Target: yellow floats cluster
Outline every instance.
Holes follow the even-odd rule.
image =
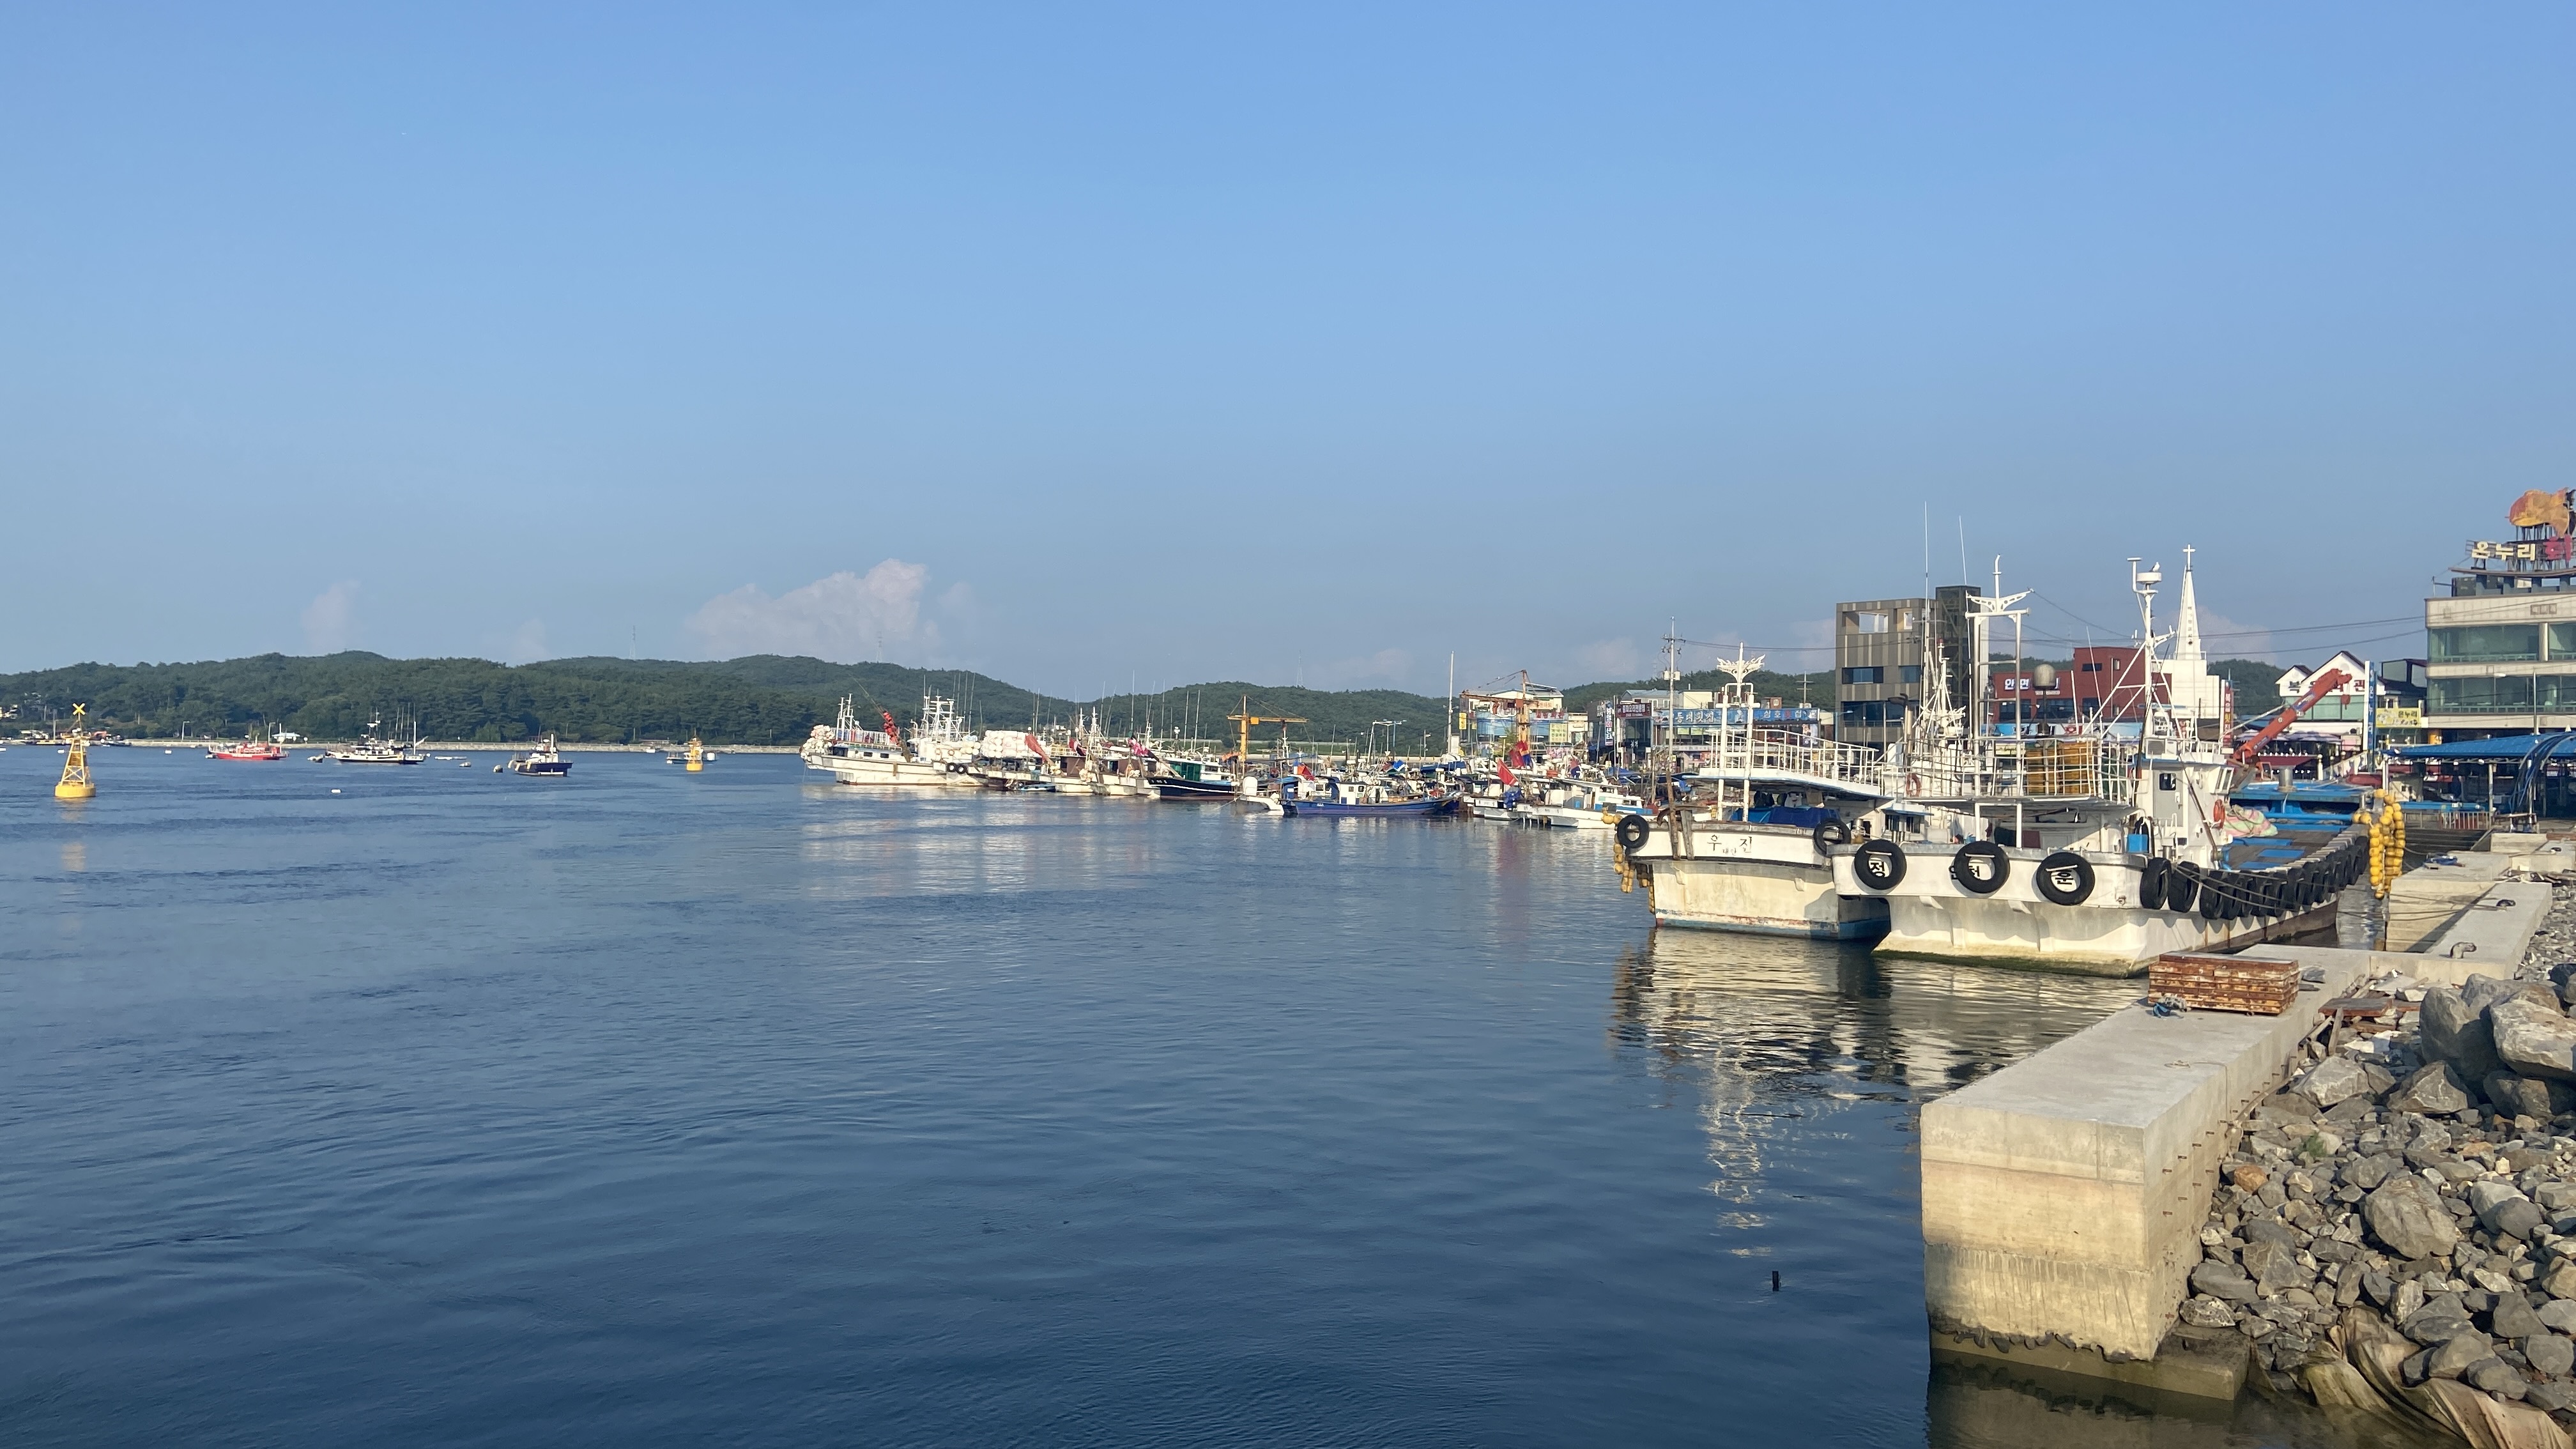
[[[2369,823],[2370,852],[2369,861],[2370,880],[2375,897],[2385,899],[2391,886],[2402,872],[2405,846],[2405,828],[2402,808],[2394,792],[2384,787],[2377,792]]]

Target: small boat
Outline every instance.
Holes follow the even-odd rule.
[[[702,772],[706,762],[715,758],[714,752],[707,750],[699,737],[693,736],[684,749],[669,755],[665,763],[681,766],[688,772]]]
[[[379,719],[371,719],[366,733],[359,744],[338,749],[327,750],[317,758],[346,763],[405,765],[416,765],[423,762],[424,757],[418,749],[417,726],[414,727],[414,739],[409,743],[400,743],[380,737],[376,732],[382,723]]]
[[[496,774],[503,771],[531,776],[562,777],[569,775],[569,762],[562,759],[557,749],[556,737],[550,734],[545,736],[537,750],[526,754],[514,754],[505,764],[495,767]]]
[[[254,761],[271,762],[287,759],[288,753],[283,747],[272,742],[253,738],[221,747],[208,747],[207,758],[231,761]]]
[[[1283,780],[1280,801],[1281,812],[1290,815],[1373,817],[1418,817],[1445,816],[1458,811],[1462,797],[1452,792],[1413,793],[1381,781],[1346,787],[1337,776],[1328,776],[1321,782],[1322,794],[1308,796],[1302,787],[1307,781]]]

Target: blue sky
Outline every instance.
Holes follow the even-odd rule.
[[[395,654],[700,656],[768,647],[976,667],[1059,694],[1214,677],[1438,688],[1453,649],[1463,684],[1522,665],[1562,682],[1650,670],[1657,636],[1813,645],[1833,601],[1919,588],[1927,510],[1936,583],[2003,554],[2008,585],[2042,592],[2036,634],[2126,630],[2125,557],[2200,547],[2202,596],[2229,635],[2417,615],[2429,582],[2525,488],[2576,485],[2572,15],[2552,7],[1514,7],[31,7],[0,13],[0,489],[10,530],[0,669],[358,646]],[[2419,651],[2397,624],[2273,638],[2279,656]]]

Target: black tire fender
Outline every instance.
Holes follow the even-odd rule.
[[[2230,884],[2224,880],[2222,872],[2210,872],[2200,880],[2198,910],[2203,919],[2214,920],[2225,919],[2232,892]]]
[[[1972,841],[1961,846],[1951,859],[1950,874],[1955,883],[1972,895],[1987,896],[1999,890],[2010,877],[2011,860],[2003,848],[1989,841]]]
[[[2163,910],[2172,863],[2162,857],[2151,857],[2141,869],[2138,893],[2138,904],[2142,909]]]
[[[2037,866],[2034,883],[2042,897],[2052,903],[2064,906],[2080,905],[2089,897],[2095,886],[2095,872],[2090,863],[2073,851],[2061,850],[2044,857]]]
[[[1850,828],[1838,817],[1816,823],[1810,834],[1818,856],[1828,856],[1831,846],[1849,843],[1851,836]]]
[[[1860,844],[1852,863],[1855,879],[1865,888],[1881,892],[1893,889],[1905,879],[1908,862],[1904,851],[1892,842],[1882,839],[1876,839]]]
[[[1651,822],[1644,814],[1624,814],[1614,827],[1615,838],[1622,847],[1629,850],[1634,850],[1644,845],[1651,833]]]
[[[2165,909],[2180,913],[2189,913],[2194,909],[2203,885],[2203,873],[2198,866],[2187,861],[2171,862],[2165,878]]]

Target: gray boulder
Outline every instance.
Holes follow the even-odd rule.
[[[2385,1153],[2366,1156],[2345,1163],[2340,1170],[2339,1179],[2345,1185],[2359,1188],[2365,1191],[2378,1187],[2392,1170],[2397,1170],[2401,1165],[2397,1157]]]
[[[2460,1372],[2459,1378],[2472,1387],[2508,1400],[2517,1400],[2523,1397],[2528,1388],[2518,1372],[2498,1358],[2491,1355],[2470,1365]]]
[[[2461,1111],[2470,1104],[2465,1085],[2469,1079],[2458,1068],[2447,1060],[2433,1062],[2411,1074],[2387,1100],[2391,1110],[2433,1115],[2447,1115]]]
[[[2384,1309],[2390,1308],[2397,1292],[2397,1282],[2387,1274],[2376,1269],[2367,1269],[2358,1276],[2359,1291],[2368,1297],[2372,1303]],[[2576,1308],[2576,1304],[2570,1304],[2570,1308]]]
[[[2490,1232],[2530,1241],[2545,1223],[2545,1216],[2522,1193],[2506,1183],[2490,1179],[2471,1182],[2464,1194],[2478,1221]]]
[[[2200,1328],[2229,1328],[2235,1323],[2234,1313],[2223,1300],[2201,1293],[2187,1299],[2180,1310],[2180,1317],[2183,1323]]]
[[[2576,1260],[2561,1258],[2542,1274],[2538,1285],[2553,1298],[2564,1300],[2576,1300]]]
[[[2537,1310],[2540,1320],[2551,1330],[2564,1334],[2576,1334],[2576,1303],[2561,1299],[2552,1299]]]
[[[2492,1359],[2492,1347],[2482,1335],[2473,1332],[2457,1335],[2434,1347],[2426,1366],[2427,1376],[2441,1378],[2458,1377],[2473,1364]]]
[[[2565,962],[2553,967],[2548,974],[2548,978],[2562,1002],[2576,1005],[2576,962]]]
[[[2345,1055],[2328,1056],[2312,1068],[2300,1080],[2295,1089],[2322,1108],[2330,1108],[2370,1090],[2369,1078],[2361,1065]]]
[[[2400,1321],[2398,1327],[2407,1338],[2426,1346],[2432,1346],[2475,1330],[2466,1313],[2460,1309],[2437,1306],[2430,1306]]]
[[[2311,1275],[2298,1263],[2296,1250],[2286,1243],[2271,1241],[2250,1243],[2241,1256],[2243,1273],[2252,1278],[2261,1294],[2270,1296],[2290,1287],[2303,1286],[2311,1280]]]
[[[2258,1217],[2245,1220],[2237,1234],[2249,1243],[2274,1243],[2297,1246],[2304,1241],[2303,1236],[2277,1219]]]
[[[2215,1260],[2203,1260],[2190,1274],[2190,1286],[2198,1293],[2230,1302],[2249,1303],[2256,1301],[2258,1294],[2254,1281],[2235,1265]]]
[[[2554,1333],[2544,1333],[2523,1338],[2518,1345],[2526,1360],[2535,1371],[2553,1378],[2565,1378],[2576,1365],[2576,1343]]]
[[[2427,993],[2421,1009],[2421,1037],[2426,1053],[2454,1065],[2462,1082],[2480,1081],[2500,1066],[2489,1025],[2479,1011],[2470,1007],[2459,992],[2438,986]]]
[[[2362,1217],[2373,1236],[2390,1251],[2407,1260],[2447,1255],[2460,1238],[2460,1231],[2435,1188],[2413,1173],[2393,1174],[2363,1200]]]
[[[2529,1384],[2526,1389],[2526,1402],[2547,1412],[2556,1413],[2576,1406],[2576,1388],[2564,1383],[2545,1382]]]
[[[2554,1005],[2545,1006],[2524,996],[2499,1002],[2489,1013],[2494,1048],[2501,1061],[2523,1076],[2576,1083],[2576,1024]]]
[[[2517,1340],[2547,1333],[2547,1327],[2538,1314],[2518,1292],[2501,1295],[2490,1315],[2489,1330],[2496,1338]]]
[[[2487,1100],[2509,1116],[2525,1116],[2546,1121],[2554,1112],[2548,1084],[2544,1081],[2507,1072],[2489,1074],[2480,1085]]]
[[[2459,990],[2463,1003],[2472,1014],[2486,1014],[2498,1003],[2520,995],[2553,1006],[2558,1003],[2555,989],[2539,981],[2481,975],[2473,975]]]

